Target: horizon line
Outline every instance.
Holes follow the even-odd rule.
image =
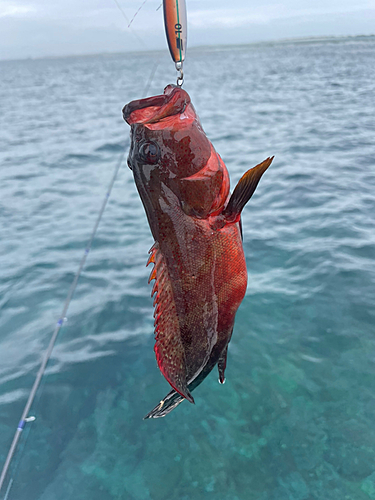
[[[204,45],[198,45],[189,47],[189,51],[195,51],[205,49],[239,48],[240,47],[264,45],[288,43],[307,43],[332,40],[333,41],[342,41],[347,39],[370,38],[375,38],[375,33],[370,34],[346,35],[326,35],[299,37],[283,38],[271,40],[266,40],[243,43]],[[141,50],[110,51],[76,54],[54,55],[19,57],[21,58],[0,58],[0,62],[18,62],[27,61],[56,59],[75,58],[87,57],[108,56],[125,54],[134,55],[140,54],[164,52],[165,49],[158,49],[152,50],[145,49]]]

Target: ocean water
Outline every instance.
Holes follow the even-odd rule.
[[[229,351],[226,385],[218,385],[216,371],[194,392],[196,406],[185,402],[164,419],[142,421],[142,417],[170,390],[159,372],[154,358],[152,304],[145,265],[152,239],[130,170],[123,164],[31,414],[38,418],[25,431],[10,473],[14,480],[10,500],[203,500],[375,500],[375,38],[359,38],[190,50],[185,67],[185,83],[206,132],[228,167],[233,187],[243,172],[272,154],[276,157],[243,213],[244,246],[249,274],[248,292],[238,312]],[[159,94],[175,77],[173,66],[166,52],[0,62],[0,462],[2,466],[27,397],[86,244],[115,165],[128,142],[129,128],[120,116],[123,104],[143,96],[151,71],[156,70],[147,95]]]

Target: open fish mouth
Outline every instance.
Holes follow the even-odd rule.
[[[164,94],[160,95],[133,101],[124,106],[122,111],[124,120],[130,125],[137,123],[144,124],[152,124],[158,122],[162,119],[183,113],[190,102],[190,97],[186,91],[175,85],[168,85],[164,90]]]

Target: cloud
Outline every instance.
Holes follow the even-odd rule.
[[[166,45],[164,33],[162,9],[157,11],[161,0],[148,0],[136,16],[130,30],[126,20],[114,0],[0,0],[0,58],[41,57],[51,55],[61,55],[142,50],[165,49]],[[311,36],[369,34],[375,32],[375,0],[359,0],[355,3],[351,0],[317,0],[313,2],[304,0],[261,0],[224,0],[189,0],[187,4],[188,12],[188,46],[223,44],[236,44],[284,38]],[[142,4],[143,0],[116,0],[130,20]]]
[[[15,17],[24,16],[28,14],[33,13],[37,10],[31,5],[14,4],[16,3],[2,1],[0,4],[0,17]]]
[[[189,13],[189,25],[198,29],[217,27],[234,27],[245,26],[251,24],[264,24],[281,19],[289,19],[307,17],[313,17],[327,15],[337,15],[363,11],[369,8],[369,4],[372,4],[375,9],[375,2],[363,1],[355,4],[342,2],[338,4],[334,1],[328,1],[324,3],[317,2],[312,6],[307,7],[300,3],[291,9],[289,4],[270,3],[266,5],[236,8],[197,9]]]

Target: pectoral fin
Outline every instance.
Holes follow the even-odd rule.
[[[253,194],[263,174],[271,164],[274,157],[270,157],[264,161],[248,171],[242,176],[234,190],[233,194],[231,196],[227,206],[224,211],[223,214],[227,222],[236,222],[240,219],[240,215],[242,210]]]

